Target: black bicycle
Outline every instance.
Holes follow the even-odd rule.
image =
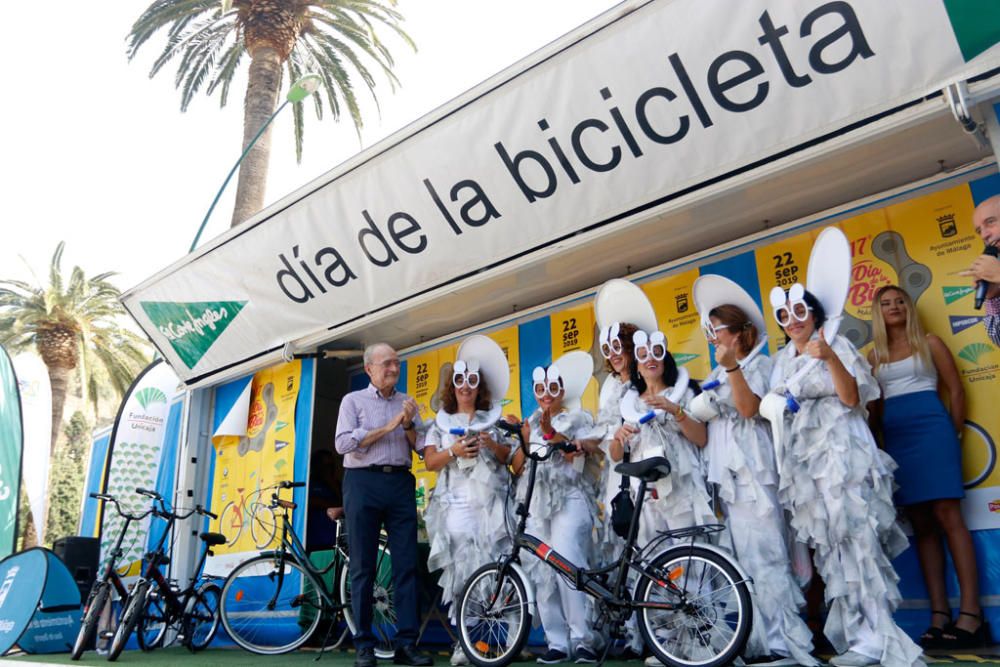
[[[106,606],[112,604],[112,593],[117,592],[119,599],[124,601],[129,594],[117,571],[118,562],[124,554],[122,543],[132,523],[143,519],[153,513],[153,508],[137,513],[124,511],[116,498],[112,495],[100,493],[90,493],[91,498],[113,504],[118,514],[125,520],[111,550],[101,578],[93,586],[83,609],[81,625],[71,652],[71,660],[79,660],[83,653],[95,638],[101,615]]]
[[[302,487],[305,483],[284,481],[272,487],[270,508],[281,512],[281,546],[276,550],[262,552],[237,566],[223,584],[220,611],[222,623],[231,638],[244,649],[261,655],[273,655],[293,651],[319,632],[321,621],[327,621],[320,647],[332,648],[339,644],[348,632],[356,632],[356,626],[350,603],[349,557],[346,536],[339,521],[333,559],[322,570],[313,565],[293,528],[290,515],[297,503],[279,498],[280,490]],[[375,572],[373,630],[376,636],[376,657],[388,660],[394,656],[393,642],[396,632],[396,616],[393,600],[391,557],[385,537],[380,535]],[[341,616],[347,625],[333,645],[328,642]],[[325,581],[331,573],[332,587]]]
[[[130,591],[109,648],[108,661],[115,661],[120,655],[133,631],[138,628],[137,641],[143,650],[150,650],[163,642],[168,630],[175,623],[178,630],[178,638],[192,651],[203,648],[211,642],[218,625],[218,613],[219,587],[210,580],[201,580],[200,572],[211,545],[225,543],[225,537],[216,533],[202,533],[206,548],[189,586],[181,592],[162,572],[160,566],[168,566],[171,560],[164,549],[177,521],[184,520],[195,514],[217,518],[199,506],[184,513],[174,512],[167,509],[165,500],[159,493],[137,487],[136,492],[151,499],[153,503],[151,514],[167,522],[155,547],[145,554],[143,572]]]
[[[670,474],[670,464],[663,456],[615,466],[616,472],[639,480],[636,505],[622,552],[613,563],[592,569],[578,567],[536,537],[525,532],[538,464],[548,460],[556,450],[573,451],[569,443],[548,443],[538,446],[538,452],[526,447],[518,426],[499,421],[498,426],[518,438],[530,462],[525,500],[515,508],[519,518],[511,552],[477,570],[467,581],[461,595],[458,616],[459,639],[464,652],[478,667],[504,667],[519,656],[528,638],[535,593],[521,565],[522,551],[542,560],[574,588],[596,598],[599,628],[607,626],[613,638],[624,638],[626,620],[637,612],[640,630],[647,646],[660,661],[672,667],[715,667],[727,664],[743,652],[752,624],[752,605],[746,578],[727,554],[707,544],[695,544],[696,539],[725,529],[715,524],[662,532],[641,550],[635,545],[646,486]],[[658,549],[664,542],[689,539],[689,543]],[[629,578],[635,579],[634,589],[629,591]]]

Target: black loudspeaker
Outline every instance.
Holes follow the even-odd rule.
[[[99,560],[100,542],[98,538],[77,536],[69,536],[55,540],[53,544],[53,551],[66,565],[80,589],[82,602],[86,600],[97,576]]]

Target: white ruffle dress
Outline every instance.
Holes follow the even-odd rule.
[[[589,567],[594,557],[597,516],[598,478],[589,466],[583,469],[568,460],[559,452],[555,452],[549,460],[538,464],[527,530],[578,567]],[[550,566],[535,558],[525,558],[524,567],[535,588],[540,618],[549,648],[570,654],[580,648],[594,649],[598,641],[590,624],[592,602],[585,593],[573,590]],[[570,440],[595,438],[601,436],[589,412],[582,410],[562,411],[551,419],[552,428]],[[532,448],[544,447],[539,422],[541,411],[537,409],[529,419]],[[525,470],[519,483],[518,498],[525,498],[527,474]]]
[[[699,448],[684,436],[679,425],[671,414],[663,414],[638,427],[639,431],[631,440],[631,461],[635,462],[662,455],[671,463],[671,474],[655,483],[656,499],[648,492],[642,509],[637,544],[641,549],[652,540],[658,532],[718,522],[712,508],[705,480],[705,473]],[[622,400],[635,402],[635,411],[640,414],[647,413],[650,409],[634,391],[629,391]],[[687,387],[677,404],[686,407],[694,397],[693,391]],[[632,479],[633,498],[638,491],[638,480]],[[669,387],[661,394],[668,398],[673,390]]]
[[[818,363],[801,380],[791,381],[797,371],[812,360],[809,355],[799,355],[793,343],[777,353],[771,378],[771,392],[783,395],[788,388],[801,406],[796,414],[785,410],[781,441],[775,443],[780,481],[778,492],[781,503],[791,515],[791,525],[797,539],[814,549],[814,561],[825,583],[829,614],[823,631],[839,654],[851,650],[877,660],[886,667],[907,667],[920,663],[921,650],[895,623],[892,616],[901,599],[891,560],[909,545],[897,522],[892,495],[894,461],[877,447],[867,424],[865,405],[879,396],[879,388],[868,363],[844,337],[836,336],[831,348],[858,383],[859,405],[852,408],[841,403],[826,363]]]
[[[819,664],[812,656],[812,633],[797,612],[806,603],[791,570],[785,514],[777,498],[778,479],[770,430],[760,417],[745,418],[736,410],[732,388],[724,368],[717,366],[706,380],[705,385],[716,380],[725,381],[712,391],[719,414],[708,422],[708,443],[704,451],[707,467],[707,479],[716,489],[724,509],[728,531],[737,560],[753,580],[755,612],[753,630],[746,654],[751,656],[773,654],[788,655],[804,666]],[[767,394],[772,363],[766,355],[756,355],[741,371],[752,392],[760,398]]]
[[[427,568],[431,571],[442,570],[439,585],[444,591],[442,599],[445,606],[456,601],[470,575],[482,565],[497,559],[509,544],[505,522],[506,500],[509,477],[504,461],[498,461],[490,450],[482,447],[472,466],[463,467],[460,459],[454,458],[439,472],[424,516],[431,545]],[[489,412],[478,411],[471,417],[465,414],[449,415],[438,420],[448,422],[449,428],[486,428]],[[453,445],[458,438],[434,423],[427,433],[426,444],[443,450]],[[448,612],[454,623],[457,604],[453,604]],[[493,438],[500,441],[498,433],[492,433]]]

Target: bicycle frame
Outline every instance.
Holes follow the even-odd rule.
[[[124,523],[111,550],[109,559],[103,575],[100,581],[111,583],[120,599],[125,599],[128,595],[128,591],[117,571],[116,565],[124,553],[121,547],[129,528],[133,522],[141,520],[152,513],[152,508],[140,514],[133,514],[122,511],[116,498],[102,494],[90,494],[96,499],[113,502],[119,515],[125,519]]]
[[[500,561],[500,572],[492,598],[494,604],[500,601],[500,592],[507,569],[514,563],[520,563],[520,552],[524,550],[545,563],[568,581],[573,588],[598,599],[611,608],[631,612],[637,609],[648,608],[672,610],[684,604],[685,594],[669,576],[662,577],[647,568],[645,554],[654,549],[666,539],[681,537],[694,537],[723,529],[718,525],[701,526],[664,532],[640,550],[635,547],[647,483],[640,478],[636,503],[623,549],[615,561],[607,565],[591,569],[580,568],[537,537],[526,532],[527,523],[536,480],[537,464],[549,460],[558,445],[545,444],[550,450],[544,455],[528,452],[529,465],[527,493],[515,510],[519,518],[511,552]],[[681,602],[677,604],[670,602],[635,602],[628,592],[628,574],[630,570],[673,592]],[[614,582],[609,586],[608,582],[610,575],[614,575]],[[517,437],[524,443],[518,430]]]
[[[279,499],[274,493],[272,505],[283,508],[282,517],[281,546],[276,550],[265,551],[260,554],[274,556],[280,565],[277,569],[278,584],[274,594],[268,605],[269,609],[274,609],[284,581],[284,561],[290,559],[298,564],[309,577],[320,594],[323,608],[319,611],[339,611],[347,607],[344,603],[335,601],[333,592],[327,588],[323,575],[336,566],[341,567],[346,565],[347,555],[341,544],[340,528],[342,524],[338,522],[334,548],[335,554],[330,564],[321,569],[316,568],[309,559],[305,548],[292,527],[288,512],[295,507],[293,503]]]

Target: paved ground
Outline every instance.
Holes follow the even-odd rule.
[[[145,653],[134,651],[125,652],[117,662],[124,665],[139,665],[152,667],[182,665],[186,667],[234,667],[248,665],[274,667],[316,665],[320,667],[352,667],[354,658],[353,651],[336,651],[323,654],[316,663],[317,653],[299,652],[281,656],[256,656],[238,649],[211,649],[193,655],[183,649],[170,648],[164,650]],[[69,664],[78,665],[107,665],[106,659],[92,652],[85,654],[80,662],[71,662],[67,654],[2,658],[0,664],[28,667],[32,665]],[[928,664],[960,667],[970,667],[984,665],[1000,665],[1000,645],[972,655],[939,656],[928,658]],[[642,667],[640,662],[610,662],[604,663],[610,667]],[[437,667],[448,667],[448,659],[445,653],[434,656]],[[382,665],[392,664],[383,660]],[[526,665],[535,663],[519,663]]]

